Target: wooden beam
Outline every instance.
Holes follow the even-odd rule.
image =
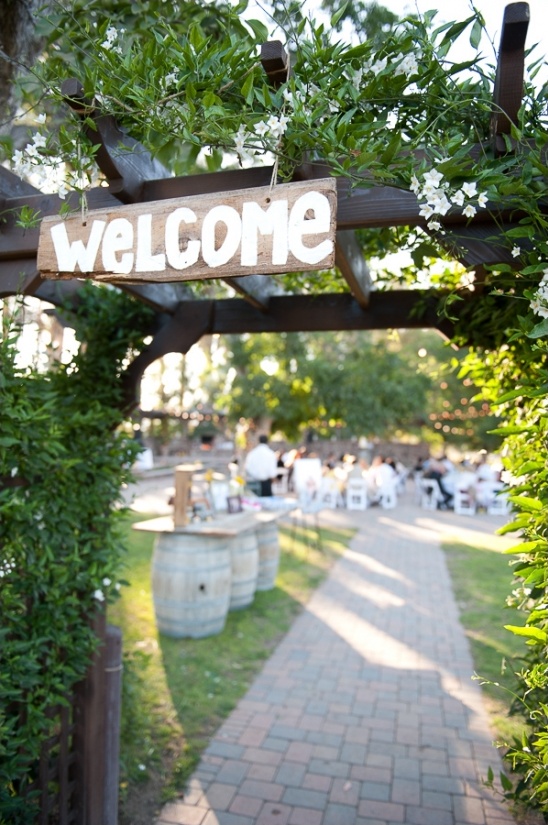
[[[254,307],[262,312],[267,312],[270,298],[273,294],[280,294],[281,289],[277,283],[272,277],[263,275],[250,275],[241,277],[227,278],[223,280]]]
[[[152,341],[133,361],[125,372],[123,378],[123,399],[122,404],[124,409],[130,410],[139,404],[139,387],[142,376],[146,368],[156,360],[166,354],[173,352],[186,354],[193,345],[199,341],[202,336],[212,331],[213,319],[212,315],[216,302],[206,300],[182,301],[172,316],[164,318],[164,323],[154,337]],[[247,308],[245,301],[239,300],[238,303]]]
[[[348,230],[341,230],[336,233],[336,242],[335,263],[348,284],[352,294],[360,306],[364,309],[368,307],[371,288],[371,281],[369,269],[362,250],[356,238],[355,232]]]
[[[69,204],[77,215],[81,209],[78,192],[70,192],[64,202],[57,195],[40,193],[32,195],[19,195],[5,199],[2,204],[3,216],[2,230],[0,234],[0,260],[14,260],[20,258],[26,258],[36,255],[40,230],[39,226],[28,228],[23,228],[17,225],[20,210],[25,207],[37,213],[40,218],[52,215],[58,215],[63,204]],[[87,194],[87,203],[89,208],[102,208],[119,206],[120,202],[109,194],[108,188],[103,187],[97,187],[90,190]]]
[[[163,313],[174,314],[177,308],[182,301],[195,299],[192,289],[186,284],[178,282],[176,283],[170,283],[156,284],[152,283],[142,284],[119,284],[117,285],[121,290],[143,302],[155,310]]]
[[[4,167],[0,166],[0,199],[38,195],[42,192]]]
[[[123,378],[123,408],[129,410],[137,406],[140,380],[146,368],[157,359],[172,352],[185,353],[206,334],[233,334],[275,332],[310,332],[404,328],[434,328],[448,339],[452,336],[453,327],[451,322],[438,316],[439,299],[429,291],[413,290],[371,292],[369,308],[363,310],[349,293],[271,297],[269,304],[269,313],[265,314],[241,299],[205,300],[183,301],[171,318],[167,318],[149,346],[141,352],[125,372]]]
[[[290,58],[288,54],[285,50],[281,41],[275,40],[261,44],[261,63],[271,85],[276,89],[286,82],[290,73]]]
[[[214,302],[213,320],[210,332],[214,334],[239,334],[243,333],[354,330],[364,330],[398,328],[435,328],[441,331],[449,329],[444,320],[439,318],[437,311],[438,299],[429,292],[418,290],[392,290],[383,292],[371,292],[369,306],[365,311],[349,293],[309,295],[274,296],[269,300],[269,312],[265,315],[237,299],[227,299]],[[191,312],[191,308],[187,306],[186,312]]]
[[[124,203],[131,203],[139,200],[143,184],[146,180],[169,177],[170,171],[151,155],[142,144],[123,131],[111,115],[102,114],[94,103],[85,98],[82,85],[75,79],[69,79],[62,84],[62,91],[67,102],[84,121],[83,130],[94,145],[100,144],[95,157],[100,169],[106,176],[109,182],[109,191]],[[85,122],[89,117],[94,121],[95,129]]]
[[[177,177],[172,177],[144,182],[142,192],[142,201],[162,200],[163,199],[215,193],[270,185],[272,177],[273,166],[246,168],[210,173],[206,173]]]
[[[10,261],[0,261],[0,299],[19,294],[29,294],[29,289],[36,288],[36,279],[38,274],[35,257],[14,262]]]
[[[518,111],[522,103],[524,79],[525,45],[530,16],[528,2],[517,2],[506,6],[504,12],[493,97],[493,110],[490,127],[495,155],[500,156],[508,152],[506,137],[510,137],[512,124],[517,124]]]

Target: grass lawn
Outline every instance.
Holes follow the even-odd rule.
[[[510,693],[515,684],[514,672],[521,669],[520,657],[525,651],[523,640],[503,628],[508,624],[523,624],[523,620],[515,609],[506,606],[505,601],[511,590],[512,574],[509,562],[514,556],[504,555],[497,541],[488,541],[481,547],[449,542],[442,545],[445,552],[456,599],[460,609],[461,620],[470,644],[475,670],[482,683],[494,730],[500,741],[507,741],[522,731],[523,723],[519,716],[508,717],[508,710],[512,700]]]
[[[109,622],[122,627],[125,655],[121,756],[122,800],[120,825],[151,825],[160,804],[181,792],[210,737],[234,707],[307,600],[352,538],[352,531],[321,530],[321,551],[314,547],[314,532],[300,526],[296,531],[288,522],[280,525],[281,561],[275,589],[257,593],[252,605],[243,610],[230,612],[223,633],[203,639],[174,639],[159,635],[155,623],[150,579],[154,534],[132,530],[131,524],[145,519],[142,515],[130,515],[127,522],[127,568],[125,577],[129,583],[122,596],[109,610]]]

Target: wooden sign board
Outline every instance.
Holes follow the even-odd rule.
[[[336,182],[331,178],[265,187],[135,204],[90,211],[83,222],[81,215],[63,219],[58,216],[45,217],[41,223],[37,264],[42,277],[56,279],[89,277],[103,282],[166,282],[325,269],[334,266],[336,218]]]

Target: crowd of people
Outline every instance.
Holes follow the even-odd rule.
[[[395,506],[399,495],[404,492],[407,481],[411,479],[418,493],[415,500],[420,501],[420,491],[423,480],[434,482],[437,494],[436,499],[438,509],[454,509],[456,495],[466,494],[476,507],[487,509],[502,486],[500,471],[483,456],[476,462],[465,460],[454,462],[445,455],[418,460],[414,467],[408,467],[388,456],[376,455],[369,461],[348,453],[337,456],[333,452],[323,459],[305,447],[274,451],[269,445],[267,435],[260,435],[256,446],[249,450],[244,459],[243,472],[247,488],[258,496],[265,497],[282,494],[306,495],[316,498],[333,493],[338,506],[347,506],[347,492],[350,487],[354,490],[362,488],[368,505]]]
[[[488,509],[504,486],[501,477],[501,468],[487,461],[485,454],[475,462],[464,459],[457,463],[453,462],[447,456],[443,455],[438,458],[429,458],[423,462],[419,462],[415,468],[416,477],[418,481],[422,479],[435,481],[439,491],[438,502],[438,509],[453,509],[455,505],[455,499],[464,494],[475,508]]]
[[[256,446],[249,450],[244,459],[243,470],[247,488],[260,497],[281,493],[306,494],[317,497],[334,488],[338,493],[338,501],[342,507],[345,503],[346,488],[349,481],[362,480],[369,504],[381,504],[388,489],[395,491],[403,487],[409,470],[393,459],[376,456],[369,465],[364,459],[346,453],[337,457],[333,452],[323,460],[315,453],[304,446],[276,452],[269,446],[267,435],[260,435]]]

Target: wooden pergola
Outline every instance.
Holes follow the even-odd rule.
[[[354,189],[346,178],[337,178],[336,266],[341,279],[341,291],[328,294],[280,294],[279,285],[267,275],[248,275],[223,279],[234,292],[234,297],[214,299],[196,297],[187,283],[118,283],[118,287],[148,305],[157,314],[152,342],[131,363],[124,377],[126,404],[135,404],[143,371],[155,360],[170,352],[186,353],[203,335],[281,332],[433,327],[450,338],[453,324],[437,315],[439,297],[422,290],[372,291],[368,267],[355,234],[356,229],[407,226],[419,227],[431,234],[414,193],[381,186]],[[260,187],[271,185],[272,167],[265,167],[174,177],[138,142],[122,131],[112,116],[103,114],[98,106],[85,100],[77,81],[69,81],[63,88],[68,104],[82,116],[82,128],[99,147],[96,161],[109,184],[91,189],[87,194],[88,207],[93,209]],[[25,206],[44,217],[58,214],[62,201],[55,195],[44,194],[0,166],[0,206],[5,219],[0,234],[0,298],[20,293],[57,305],[68,301],[77,303],[82,280],[49,281],[40,277],[36,262],[39,229],[21,229],[17,224],[18,211]],[[500,156],[508,151],[506,142],[522,101],[526,37],[529,20],[529,5],[522,1],[505,7],[493,99],[489,150]],[[508,250],[492,241],[501,228],[515,224],[520,216],[503,208],[494,216],[489,204],[469,220],[454,209],[441,218],[443,232],[437,239],[467,268],[474,268],[481,281],[482,267],[492,264],[516,265]],[[271,84],[278,85],[287,77],[288,57],[279,41],[264,43],[260,59]],[[294,171],[294,182],[329,177],[330,169],[320,162],[306,163]],[[472,157],[487,147],[478,144],[468,147]],[[481,287],[477,288],[467,300],[481,301]],[[92,117],[95,130],[85,124]],[[69,201],[77,209],[76,197]]]

